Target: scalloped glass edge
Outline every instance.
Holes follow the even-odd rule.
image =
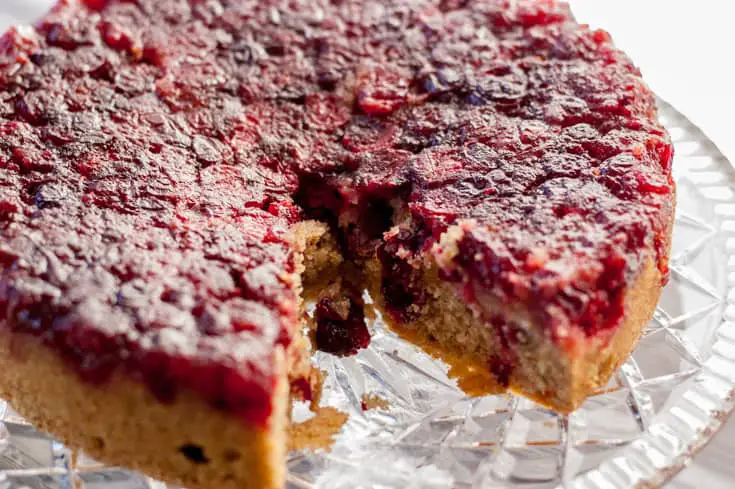
[[[735,407],[735,260],[727,260],[727,302],[721,324],[717,329],[711,356],[703,364],[697,375],[686,381],[690,388],[679,397],[668,410],[657,414],[646,431],[617,456],[603,462],[597,467],[558,487],[577,489],[625,489],[643,487],[660,487],[670,480],[690,462],[693,456],[703,448],[717,433],[727,420]],[[698,140],[709,146],[709,155],[717,161],[727,175],[727,182],[715,184],[723,188],[714,188],[706,197],[713,201],[715,215],[721,219],[720,230],[726,237],[726,249],[735,249],[735,194],[731,191],[735,172],[732,165],[716,146],[699,128],[667,102],[658,99],[661,120],[667,128],[672,125],[672,120],[697,136]]]

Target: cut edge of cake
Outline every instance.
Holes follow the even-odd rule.
[[[410,320],[401,321],[391,313],[383,291],[383,264],[377,259],[368,260],[363,268],[368,290],[385,323],[403,339],[418,346],[430,355],[448,364],[450,377],[456,379],[461,389],[470,395],[500,394],[509,390],[556,411],[567,414],[578,408],[589,397],[604,387],[613,375],[632,353],[657,306],[665,280],[654,250],[650,249],[626,285],[623,298],[624,310],[621,322],[612,328],[589,336],[577,328],[569,327],[567,342],[551,338],[550,330],[533,318],[523,306],[509,305],[479,288],[475,288],[476,301],[471,301],[463,297],[459,285],[440,279],[442,261],[451,260],[452,250],[463,234],[463,224],[457,224],[446,231],[440,240],[444,251],[439,255],[429,252],[407,261],[416,269],[427,298],[426,303],[413,309]],[[488,316],[501,317],[519,329],[504,336],[519,335],[519,341],[499,346],[498,327],[487,320]],[[510,351],[514,369],[494,372],[489,360],[503,351]],[[668,257],[670,250],[675,208],[668,209],[665,250]]]
[[[190,392],[182,391],[173,403],[164,404],[155,398],[143,383],[136,381],[123,373],[117,373],[103,385],[89,384],[74,373],[54,351],[33,338],[2,332],[0,336],[0,394],[39,429],[52,433],[69,446],[82,449],[91,456],[106,462],[140,470],[153,477],[194,489],[218,487],[224,489],[272,489],[284,487],[289,402],[285,352],[281,347],[275,351],[274,360],[280,373],[272,399],[272,412],[265,426],[250,426],[228,414],[214,409],[204,400]]]
[[[308,439],[312,433],[304,433],[308,427],[290,423],[292,401],[299,400],[310,402],[313,410],[317,408],[321,393],[322,373],[311,364],[311,347],[301,331],[305,327],[304,302],[301,298],[302,319],[296,324],[292,342],[287,348],[276,346],[272,356],[276,373],[271,403],[272,411],[263,427],[249,424],[235,414],[219,410],[193,391],[182,389],[173,402],[160,402],[145,384],[119,368],[105,384],[90,383],[75,372],[56,351],[32,335],[19,334],[6,330],[0,331],[0,395],[39,429],[53,434],[65,443],[107,463],[129,467],[170,483],[181,484],[191,489],[278,489],[284,486],[286,453],[287,448]],[[304,221],[291,228],[291,240],[296,266],[289,281],[299,297],[307,297],[322,286],[322,279],[333,277],[342,260],[328,226],[317,221]]]
[[[434,273],[427,273],[425,280],[428,299],[417,319],[401,324],[393,320],[385,312],[385,300],[380,291],[380,279],[371,279],[371,296],[375,297],[383,318],[392,330],[405,340],[419,347],[428,354],[445,362],[449,367],[449,376],[457,380],[459,387],[469,395],[501,394],[509,390],[561,413],[570,413],[580,406],[588,397],[607,383],[614,372],[630,355],[654,311],[660,295],[661,274],[652,261],[647,261],[637,280],[627,289],[625,300],[625,319],[610,336],[603,335],[589,339],[578,337],[575,351],[571,352],[558,345],[522,312],[504,312],[508,321],[520,326],[524,341],[510,346],[515,363],[511,371],[492,373],[489,359],[499,351],[493,326],[479,316],[475,308],[462,301],[453,285],[437,281]],[[494,301],[492,308],[501,312],[500,302]],[[498,375],[507,375],[507,379],[499,380]],[[490,300],[483,305],[488,308]]]

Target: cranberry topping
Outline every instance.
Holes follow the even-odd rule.
[[[316,345],[319,350],[341,356],[353,355],[361,349],[368,347],[370,342],[370,333],[365,323],[364,310],[361,300],[355,297],[345,297],[339,299],[323,298],[318,302],[315,312],[315,318],[317,325],[315,336]]]
[[[408,261],[420,247],[424,239],[422,232],[406,228],[402,228],[391,233],[377,250],[377,256],[381,263],[382,276],[381,281],[381,292],[384,298],[386,307],[393,317],[400,322],[407,322],[417,318],[427,299],[423,281],[423,272]]]
[[[307,380],[303,378],[295,379],[291,384],[291,391],[292,395],[301,400],[309,402],[314,399],[314,394],[311,383]]]
[[[439,275],[528,306],[554,334],[561,326],[581,328],[591,336],[620,324],[623,291],[645,260],[656,258],[663,274],[667,271],[668,221],[673,206],[672,145],[656,118],[654,99],[632,62],[602,33],[577,24],[563,2],[530,0],[380,1],[349,0],[315,5],[309,1],[187,2],[168,0],[88,0],[61,3],[34,28],[13,29],[0,39],[0,309],[7,327],[33,335],[57,350],[85,379],[102,383],[119,368],[144,381],[161,400],[172,400],[181,390],[194,390],[218,407],[258,424],[266,422],[276,381],[274,350],[289,343],[298,318],[296,296],[287,275],[295,270],[288,227],[309,215],[348,225],[343,238],[349,256],[361,258],[376,252],[384,266],[383,288],[390,310],[400,320],[409,320],[425,299],[410,261],[440,250],[439,239],[451,225],[464,226],[457,253]],[[334,352],[350,353],[368,342],[357,302],[346,317],[332,318],[324,305],[320,341]],[[406,239],[387,233],[396,203],[420,233]]]

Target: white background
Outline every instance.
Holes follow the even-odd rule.
[[[735,161],[735,34],[735,2],[728,0],[569,0],[579,21],[603,28],[611,32],[616,43],[627,52],[640,67],[649,85],[663,98],[670,102],[704,130],[731,160]]]
[[[612,33],[618,45],[628,52],[641,68],[647,81],[658,94],[676,107],[704,130],[731,160],[735,161],[735,73],[735,3],[731,0],[570,0],[577,18],[596,27],[603,27]],[[733,420],[697,458],[664,489],[729,489],[735,487],[735,420]],[[13,21],[29,20],[38,15],[52,2],[48,0],[0,0],[0,31]]]
[[[578,20],[610,31],[618,45],[626,51],[640,67],[649,85],[663,98],[667,100],[703,129],[731,161],[735,163],[735,22],[735,3],[731,0],[569,0]],[[726,427],[690,465],[664,489],[735,489],[735,417]]]

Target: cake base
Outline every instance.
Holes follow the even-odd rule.
[[[39,429],[52,433],[69,446],[82,449],[93,457],[108,463],[140,470],[153,477],[192,489],[281,489],[284,485],[289,399],[285,371],[286,365],[284,351],[277,351],[276,366],[284,371],[273,397],[273,411],[265,427],[249,426],[242,420],[216,410],[199,398],[188,392],[181,392],[174,403],[164,404],[152,396],[146,386],[120,374],[115,374],[111,380],[103,385],[92,385],[82,380],[51,350],[32,337],[11,334],[4,330],[0,335],[0,395]]]
[[[278,384],[272,396],[272,413],[265,426],[248,426],[245,420],[216,409],[194,393],[182,390],[173,403],[161,403],[144,384],[119,371],[101,385],[86,382],[51,349],[32,336],[16,334],[0,326],[0,395],[39,429],[50,433],[71,447],[82,449],[93,457],[110,464],[130,467],[170,483],[183,485],[190,489],[281,489],[285,480],[285,460],[290,434],[294,437],[293,443],[304,445],[300,440],[319,435],[323,446],[341,423],[337,415],[328,427],[316,429],[307,436],[309,426],[290,425],[291,398],[309,400],[316,407],[320,399],[321,372],[311,367],[309,342],[296,330],[289,350],[277,349],[275,356]],[[292,239],[297,265],[296,273],[289,277],[298,295],[302,295],[304,285],[309,291],[320,286],[321,278],[334,276],[341,261],[328,226],[314,221],[306,221],[292,228]]]
[[[483,308],[502,315],[521,327],[525,341],[510,345],[515,361],[513,368],[505,382],[500,381],[491,371],[489,360],[499,347],[492,326],[481,319],[479,311],[474,310],[458,297],[455,286],[437,279],[434,269],[423,274],[428,298],[416,319],[404,324],[391,320],[391,314],[386,311],[385,300],[380,291],[380,264],[373,260],[366,267],[370,291],[387,324],[398,335],[448,364],[450,377],[456,379],[460,388],[469,395],[499,394],[509,390],[559,412],[568,413],[580,406],[584,400],[606,384],[617,369],[628,358],[655,310],[661,291],[661,274],[652,261],[647,262],[625,295],[625,321],[610,334],[601,334],[593,338],[584,338],[580,331],[563,347],[544,334],[544,329],[532,323],[525,311],[512,311],[488,297],[483,300]]]

